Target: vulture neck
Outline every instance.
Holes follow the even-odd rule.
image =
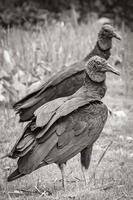
[[[101,57],[107,60],[107,58],[108,60],[111,54],[112,43],[112,39],[110,38],[107,39],[99,38],[94,48],[84,59],[85,63],[87,61],[92,57],[96,55]]]
[[[106,87],[105,80],[100,81],[102,82],[98,82],[91,80],[91,79],[87,73],[85,76],[85,79],[84,84],[77,92],[77,94],[86,98],[91,98],[98,99],[98,100],[104,97],[107,89]]]
[[[112,38],[99,38],[97,42],[97,45],[101,51],[109,51],[112,47]]]

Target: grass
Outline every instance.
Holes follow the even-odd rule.
[[[65,192],[62,189],[60,180],[61,176],[59,169],[54,164],[40,169],[25,177],[10,183],[6,184],[6,178],[16,165],[16,161],[8,159],[0,160],[0,200],[11,199],[27,200],[38,199],[57,199],[64,200],[68,199],[97,200],[126,200],[133,199],[133,170],[132,166],[133,162],[133,139],[132,134],[133,126],[132,122],[133,106],[132,99],[133,85],[132,81],[133,75],[133,59],[132,54],[133,50],[132,33],[123,27],[118,30],[123,38],[122,42],[113,41],[112,55],[109,62],[113,64],[118,60],[122,62],[117,66],[121,72],[121,78],[112,75],[108,75],[107,80],[108,89],[107,94],[103,101],[113,110],[114,114],[109,117],[103,132],[97,142],[95,143],[90,167],[86,174],[87,180],[89,182],[99,159],[110,142],[113,141],[113,143],[108,150],[103,158],[96,171],[95,176],[89,185],[85,188],[80,167],[79,159],[78,155],[69,161],[66,168],[67,188]],[[88,23],[74,26],[71,22],[53,22],[53,24],[43,28],[38,27],[37,31],[25,31],[15,27],[6,31],[1,29],[0,33],[1,39],[0,59],[1,69],[7,73],[10,92],[5,91],[4,95],[11,103],[25,95],[30,90],[37,86],[32,87],[32,82],[39,82],[47,80],[51,75],[62,69],[64,65],[68,65],[83,58],[93,47],[97,38],[97,34],[101,26],[96,19],[90,19]],[[21,135],[23,125],[18,123],[18,119],[12,110],[2,105],[0,111],[0,122],[1,126],[0,137],[0,156],[9,151],[18,137]],[[46,190],[46,195],[43,197],[36,191],[35,186],[37,186],[41,192]],[[5,80],[4,77],[0,83]]]

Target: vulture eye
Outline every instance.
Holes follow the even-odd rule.
[[[97,64],[98,66],[101,65],[101,62],[97,61]]]
[[[93,68],[96,72],[98,69],[99,64],[97,63],[96,63]]]
[[[104,33],[107,34],[109,33],[108,30],[105,30]]]

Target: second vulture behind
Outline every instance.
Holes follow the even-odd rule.
[[[59,72],[53,76],[52,76],[50,80],[45,83],[39,88],[19,101],[13,106],[15,110],[19,113],[20,118],[20,122],[23,122],[31,120],[33,116],[34,112],[34,111],[47,102],[57,98],[62,97],[68,96],[73,94],[83,85],[85,64],[90,58],[97,55],[103,58],[107,59],[110,57],[112,45],[112,38],[115,38],[120,39],[120,36],[115,32],[113,27],[109,25],[104,25],[99,32],[97,42],[94,48],[83,60],[72,65],[67,69],[64,71]]]

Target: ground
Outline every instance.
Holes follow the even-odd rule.
[[[112,55],[109,62],[113,64],[120,61],[116,67],[121,73],[120,78],[111,73],[107,77],[107,82],[108,90],[106,96],[103,100],[112,110],[112,115],[109,115],[108,120],[100,137],[94,145],[90,167],[86,173],[88,183],[85,187],[81,171],[79,155],[68,161],[66,168],[66,174],[67,182],[66,191],[63,190],[60,180],[61,176],[59,169],[55,164],[42,168],[25,177],[10,183],[6,182],[7,175],[16,167],[16,160],[6,159],[0,160],[0,200],[13,199],[25,200],[42,199],[56,199],[65,200],[69,199],[96,200],[129,200],[133,199],[133,137],[132,132],[133,128],[132,119],[133,110],[132,95],[132,69],[133,59],[132,55],[133,49],[132,38],[133,34],[123,26],[119,31],[123,38],[122,42],[113,41]],[[35,32],[31,31],[25,31],[18,28],[14,28],[4,31],[3,37],[1,37],[1,52],[6,52],[2,58],[3,62],[2,68],[10,75],[12,89],[18,92],[13,92],[13,98],[7,98],[12,101],[17,100],[29,91],[29,84],[34,80],[44,81],[51,75],[67,65],[83,58],[93,47],[97,37],[97,33],[101,25],[96,20],[90,19],[88,24],[74,25],[70,22],[65,23],[60,22],[44,28],[39,29]],[[0,111],[0,122],[1,126],[0,137],[0,157],[10,150],[14,143],[21,133],[24,125],[18,123],[18,117],[15,116],[13,110],[2,104]],[[109,144],[111,144],[104,156],[102,156]],[[102,158],[98,167],[97,164],[100,158]],[[40,64],[42,64],[43,72],[43,77]],[[17,89],[17,83],[21,87]],[[36,71],[39,67],[40,71]],[[21,76],[18,78],[18,73]],[[44,191],[44,196],[41,195]],[[30,86],[32,90],[34,87]]]

